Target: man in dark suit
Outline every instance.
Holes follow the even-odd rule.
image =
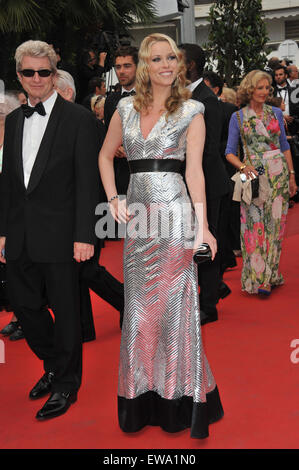
[[[219,232],[219,224],[223,198],[228,196],[230,189],[230,182],[220,155],[220,144],[222,124],[221,111],[219,101],[213,92],[204,82],[202,76],[205,63],[205,55],[203,50],[198,45],[192,44],[184,44],[179,47],[184,51],[187,69],[187,77],[192,82],[190,88],[192,92],[192,98],[203,103],[205,107],[204,117],[206,128],[206,137],[203,155],[203,169],[205,177],[207,205],[207,216],[210,230],[217,239],[218,245],[218,252],[213,262],[208,262],[201,264],[199,272],[201,325],[218,320],[218,314],[216,306],[219,300],[219,295],[226,296],[229,292],[229,288],[225,285],[221,285],[220,266],[220,255],[222,251],[224,234]],[[219,289],[222,289],[222,294],[219,293]]]
[[[138,61],[138,49],[132,46],[123,46],[118,49],[115,54],[114,65],[115,71],[122,89],[118,92],[112,92],[106,99],[104,107],[104,120],[107,130],[111,119],[121,98],[135,93],[134,89],[136,77],[136,72]],[[115,156],[114,165],[116,184],[118,194],[126,194],[130,176],[129,169],[125,153],[122,145],[118,150]]]
[[[96,335],[89,289],[91,289],[99,296],[120,312],[119,323],[122,328],[124,304],[124,288],[123,284],[110,274],[99,262],[103,240],[97,238],[94,255],[92,258],[80,264],[79,275],[80,299],[80,316],[82,331],[82,341],[85,342],[94,340]],[[74,81],[68,73],[62,70],[58,70],[55,79],[55,89],[61,96],[70,101],[75,102],[76,90]],[[99,148],[101,148],[105,138],[106,130],[104,125],[101,120],[95,118],[98,129]],[[100,177],[99,179],[99,202],[106,202],[106,197],[105,193]]]
[[[80,82],[78,98],[80,103],[88,93],[88,85],[91,79],[96,78],[101,78],[105,70],[105,64],[107,52],[96,53],[93,49],[84,50],[81,58],[81,62],[79,66],[79,84]]]
[[[94,117],[83,107],[64,100],[54,89],[57,59],[53,48],[41,41],[27,41],[17,48],[15,57],[18,78],[28,94],[28,104],[7,115],[3,156],[3,171],[1,176],[0,213],[0,261],[7,263],[7,272],[10,301],[22,326],[27,342],[34,353],[43,361],[45,373],[29,393],[30,399],[36,399],[51,393],[49,398],[36,415],[37,419],[53,418],[65,412],[76,399],[82,376],[82,348],[79,305],[78,263],[90,259],[94,254],[95,234],[95,208],[98,201],[98,181],[97,158],[99,147],[97,130]],[[47,305],[51,306],[55,319],[54,323]]]
[[[234,250],[240,250],[240,203],[232,200],[233,186],[231,182],[231,192],[228,198],[224,198],[220,219],[220,233],[226,232],[226,237],[224,237],[225,244],[223,252],[223,258],[221,261],[221,276],[227,268],[235,267],[237,265],[233,249]],[[229,179],[235,173],[235,169],[227,160],[225,156],[225,151],[227,143],[230,119],[233,113],[238,110],[238,107],[232,103],[224,102],[219,98],[222,94],[224,83],[223,79],[216,73],[212,71],[205,71],[203,77],[205,84],[214,92],[218,99],[220,105],[222,120],[222,125],[220,141],[220,154],[225,166]]]
[[[299,107],[298,98],[299,94],[298,89],[294,90],[294,88],[287,82],[288,75],[286,67],[279,65],[274,69],[274,95],[282,98],[284,102],[285,106],[284,117],[287,123],[288,128],[290,135],[295,135],[299,130]]]

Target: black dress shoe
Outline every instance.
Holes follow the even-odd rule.
[[[51,389],[51,384],[54,376],[54,372],[46,372],[42,377],[36,384],[32,389],[29,394],[30,399],[37,399],[42,397],[50,393]]]
[[[12,341],[16,341],[22,339],[26,338],[25,337],[22,329],[21,326],[17,326],[19,327],[10,335],[9,339]]]
[[[209,314],[206,313],[202,310],[200,310],[200,321],[201,325],[207,324],[208,323],[213,322],[218,320],[218,316],[217,312],[213,313],[209,313]]]
[[[222,281],[220,282],[219,293],[219,298],[223,299],[228,296],[231,292],[231,289]]]
[[[50,397],[36,415],[37,420],[43,420],[53,418],[59,416],[63,414],[67,411],[71,404],[77,400],[77,392],[53,392]]]
[[[18,325],[19,325],[18,321],[11,321],[10,323],[3,328],[0,332],[0,334],[4,335],[5,336],[9,336],[13,333],[18,329]]]
[[[96,338],[95,334],[87,335],[88,334],[84,335],[83,335],[82,339],[82,343],[94,341]]]

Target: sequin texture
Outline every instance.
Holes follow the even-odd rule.
[[[194,402],[202,403],[206,402],[206,395],[217,387],[203,349],[200,324],[198,290],[197,267],[192,259],[193,251],[185,246],[184,220],[181,209],[182,205],[191,203],[181,174],[170,172],[143,173],[131,174],[127,197],[127,204],[142,203],[145,208],[145,216],[148,223],[153,219],[153,207],[158,207],[162,213],[171,211],[175,215],[169,222],[169,237],[161,237],[161,228],[158,223],[148,237],[126,237],[124,247],[125,312],[121,341],[118,396],[128,399],[133,399],[151,391],[156,392],[160,397],[170,400],[178,399],[184,396],[192,397]],[[129,97],[119,101],[118,110],[121,117],[123,130],[123,144],[128,160],[164,158],[185,160],[186,138],[188,127],[194,116],[204,112],[204,106],[196,101],[190,100],[184,102],[177,113],[167,119],[163,114],[145,140],[140,130],[140,116],[133,108],[133,98]]]

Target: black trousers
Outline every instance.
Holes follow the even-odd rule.
[[[228,194],[220,198],[211,199],[207,200],[207,218],[210,230],[217,240],[217,253],[213,261],[209,261],[201,264],[198,269],[198,280],[200,287],[200,309],[204,311],[207,314],[214,314],[218,312],[216,306],[219,300],[219,288],[222,277],[221,272],[221,265],[226,248],[226,230],[221,230],[221,221],[223,222],[226,218],[221,216],[222,212],[227,210],[227,202]]]
[[[25,248],[18,260],[7,260],[7,275],[9,300],[21,325],[26,339],[31,349],[44,363],[45,372],[51,371],[55,374],[52,387],[52,391],[76,391],[80,388],[82,373],[82,348],[79,303],[78,265],[75,261],[64,263],[37,263],[32,261]],[[48,303],[50,305],[55,317],[55,322],[47,307]]]
[[[121,311],[124,307],[124,285],[114,277],[106,270],[104,266],[100,265],[99,261],[101,249],[101,240],[98,240],[95,250],[95,255],[89,260],[80,264],[80,311],[81,323],[83,339],[90,339],[95,338],[95,331],[89,289],[90,289],[100,297],[114,307],[116,310]]]

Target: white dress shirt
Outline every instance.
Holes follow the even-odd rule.
[[[286,89],[282,89],[285,88],[280,86],[281,85],[277,85],[277,87],[278,95],[283,99],[285,106],[285,111],[283,111],[283,114],[286,115],[290,115],[289,106],[289,93],[287,87]]]
[[[198,85],[202,82],[203,78],[201,76],[201,78],[194,82],[193,82],[186,87],[189,89],[192,93]]]
[[[124,93],[130,93],[134,91],[135,93],[135,87],[131,88],[133,89],[127,90],[122,86],[121,91],[121,95]]]
[[[22,151],[23,161],[24,183],[26,188],[27,188],[34,163],[46,128],[48,123],[49,118],[57,97],[57,92],[54,90],[52,95],[43,103],[46,113],[45,117],[35,112],[29,118],[25,118],[23,133],[23,144]],[[28,100],[28,105],[31,106],[30,100]]]

